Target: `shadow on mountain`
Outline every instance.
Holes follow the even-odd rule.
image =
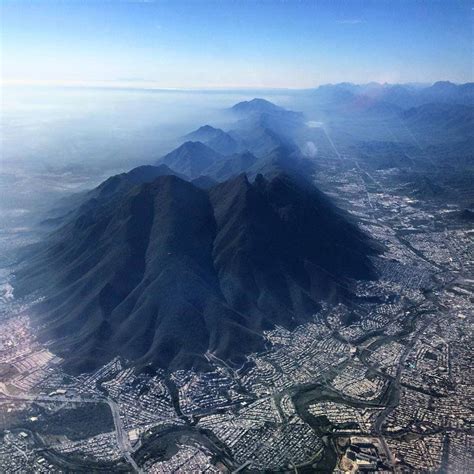
[[[377,245],[356,227],[348,215],[335,207],[327,198],[306,180],[275,169],[266,178],[259,173],[252,183],[243,173],[207,190],[172,175],[160,176],[150,183],[140,184],[108,200],[109,191],[116,190],[116,185],[104,184],[97,205],[77,213],[36,250],[36,254],[17,275],[18,293],[38,291],[47,297],[36,308],[40,339],[52,342],[52,349],[66,359],[66,369],[74,372],[92,370],[119,354],[139,365],[149,364],[168,369],[196,367],[203,369],[207,367],[204,355],[209,351],[233,364],[242,363],[246,354],[263,348],[262,331],[277,324],[290,328],[311,318],[318,310],[320,301],[351,300],[351,280],[376,278],[369,256],[379,252]]]

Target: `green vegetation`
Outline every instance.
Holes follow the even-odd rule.
[[[43,436],[65,436],[72,440],[77,440],[94,436],[101,433],[110,432],[114,430],[113,418],[109,407],[104,403],[88,403],[72,408],[68,407],[60,408],[53,404],[48,404],[47,408],[38,405],[34,405],[29,409],[11,414],[5,414],[0,421],[0,429],[20,429],[29,430]]]

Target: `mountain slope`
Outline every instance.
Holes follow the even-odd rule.
[[[181,176],[164,164],[160,164],[156,166],[145,165],[134,168],[128,172],[112,176],[88,193],[87,198],[102,198],[109,197],[117,193],[123,193],[129,190],[134,186],[154,181],[158,176],[172,175]]]
[[[57,207],[52,210],[47,219],[43,221],[43,224],[55,228],[66,222],[66,220],[78,212],[85,212],[108,200],[112,199],[117,195],[126,193],[135,186],[154,181],[158,176],[172,175],[184,177],[163,164],[155,166],[145,165],[134,168],[130,171],[111,176],[96,187],[90,190],[74,194],[62,200]]]
[[[276,148],[282,146],[294,146],[293,141],[285,135],[281,135],[270,129],[262,126],[257,122],[249,122],[247,121],[239,124],[242,128],[230,132],[236,137],[244,143],[245,148],[249,150],[258,157],[264,156]]]
[[[206,169],[222,159],[222,155],[206,145],[200,142],[187,141],[183,144],[157,161],[156,165],[164,164],[179,173],[185,175],[190,178],[196,178],[203,174]]]
[[[198,141],[205,144],[217,152],[224,155],[228,155],[239,152],[242,147],[236,139],[229,134],[220,129],[205,125],[194,131],[184,137],[187,141]]]
[[[241,363],[245,355],[262,347],[261,331],[278,324],[288,327],[307,320],[318,310],[318,302],[323,299],[337,300],[350,298],[350,278],[375,278],[368,256],[378,251],[371,242],[350,220],[347,215],[333,206],[326,197],[305,181],[280,173],[268,180],[259,174],[253,184],[243,174],[205,191],[174,176],[159,177],[76,217],[52,235],[29,264],[17,277],[19,291],[38,291],[47,297],[37,307],[40,337],[53,341],[53,350],[65,358],[68,371],[90,370],[119,354],[139,365],[150,364],[164,368],[205,367],[204,354],[209,351],[230,362]]]
[[[276,114],[283,113],[287,111],[283,108],[276,105],[271,102],[264,99],[259,98],[255,98],[249,101],[243,101],[236,104],[231,108],[231,111],[236,114],[242,115],[259,114],[263,113]]]
[[[39,309],[43,316],[40,320],[46,327],[42,336],[55,341],[54,350],[66,356],[69,369],[76,371],[88,370],[106,361],[114,354],[119,354],[140,364],[151,363],[162,367],[199,365],[199,358],[207,349],[217,351],[221,357],[231,358],[232,347],[251,347],[256,337],[246,333],[245,326],[236,324],[241,317],[228,308],[221,296],[211,257],[215,228],[214,216],[206,193],[191,184],[170,175],[135,189],[113,206],[106,205],[91,216],[83,216],[65,226],[46,247],[23,277],[30,286],[43,288],[45,275],[49,275],[47,287],[54,290]]]
[[[206,170],[206,173],[219,181],[222,181],[231,177],[247,171],[258,161],[257,157],[248,151],[243,153],[238,153],[225,158],[224,160],[215,164]]]
[[[408,128],[425,141],[432,143],[440,142],[465,140],[474,136],[474,106],[446,104],[427,104],[414,108],[408,110],[403,113],[402,117]]]

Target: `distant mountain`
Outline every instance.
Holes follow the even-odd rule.
[[[412,107],[419,102],[417,98],[418,91],[410,86],[401,85],[395,84],[397,85],[386,86],[377,91],[377,93],[372,95],[376,99],[381,102],[395,106],[403,109]]]
[[[241,151],[249,151],[258,157],[262,157],[277,147],[290,145],[294,146],[295,142],[306,129],[306,125],[303,113],[291,111],[263,99],[256,98],[249,101],[241,102],[235,105],[230,109],[231,113],[239,119],[232,130],[227,132],[239,145]]]
[[[362,142],[353,147],[353,152],[367,167],[378,170],[396,168],[406,168],[414,166],[415,162],[413,157],[417,157],[419,152],[413,145],[404,145],[402,148],[399,143],[383,141],[375,141]]]
[[[287,146],[283,145],[276,148],[258,160],[250,167],[246,171],[247,175],[253,178],[260,174],[271,178],[283,172],[294,177],[304,177],[310,180],[315,171],[315,162],[303,157],[298,147],[294,146]]]
[[[222,181],[239,174],[248,171],[258,160],[256,156],[249,152],[245,152],[243,153],[238,153],[225,158],[225,159],[216,163],[206,170],[206,174],[212,177],[218,181]]]
[[[226,133],[224,131],[218,128],[213,127],[209,125],[204,125],[184,136],[185,141],[199,141],[204,143],[209,141],[213,139],[217,136],[219,136]]]
[[[418,175],[415,180],[410,183],[412,190],[411,194],[416,197],[422,199],[427,199],[440,198],[444,195],[445,191],[443,187],[436,183],[431,179],[425,176]]]
[[[309,91],[312,99],[315,100],[318,105],[325,106],[334,106],[345,105],[353,101],[359,91],[356,85],[343,83],[341,84],[333,84],[321,85],[316,89]]]
[[[271,102],[264,99],[258,98],[254,98],[253,100],[240,102],[234,105],[231,109],[231,111],[239,115],[250,115],[266,113],[271,114],[280,114],[288,112],[283,108],[274,104]]]
[[[148,364],[171,369],[205,366],[204,354],[208,351],[229,362],[241,362],[245,354],[263,347],[262,331],[277,324],[291,327],[312,317],[322,300],[336,301],[350,298],[350,279],[376,278],[369,257],[378,251],[372,241],[353,224],[349,216],[332,205],[328,198],[307,182],[280,172],[269,179],[259,174],[253,183],[242,174],[206,191],[175,176],[160,176],[155,181],[133,187],[130,191],[73,218],[40,246],[31,261],[17,274],[18,293],[38,290],[47,298],[36,307],[40,339],[52,341],[52,349],[66,359],[66,369],[73,371],[92,370],[118,354],[140,365]]]
[[[414,133],[428,142],[440,142],[465,140],[470,137],[474,137],[474,106],[470,106],[453,104],[426,104],[421,106],[407,110],[401,116],[407,127]]]
[[[293,143],[292,140],[288,139],[272,130],[256,123],[239,123],[243,128],[237,129],[231,132],[233,136],[237,138],[243,142],[245,147],[258,157],[264,156],[274,149],[278,147],[289,143]]]
[[[222,155],[206,145],[200,142],[187,141],[183,144],[160,159],[155,163],[158,165],[163,164],[180,173],[190,178],[196,178],[206,173],[205,170],[217,162],[223,159]]]
[[[361,85],[346,83],[323,85],[309,92],[309,97],[320,106],[335,109],[349,109],[358,105],[359,110],[363,110],[362,104],[372,106],[377,103],[394,106],[403,109],[408,109],[430,103],[445,103],[463,105],[474,105],[474,83],[456,84],[446,81],[442,81],[429,85],[399,84],[384,84],[372,83]]]
[[[228,155],[242,151],[242,144],[229,134],[218,128],[211,127],[210,125],[205,125],[194,131],[184,137],[187,141],[198,141],[205,144],[214,150],[224,155]]]
[[[260,158],[279,146],[295,145],[295,140],[306,126],[304,120],[303,114],[285,109],[264,99],[256,98],[252,100],[238,103],[229,110],[239,119],[232,130],[227,132],[209,125],[205,125],[185,136],[185,140],[198,141],[202,143],[223,155],[233,155],[248,151]],[[169,161],[164,161],[164,163],[175,169],[188,175],[181,166],[175,166]]]
[[[459,85],[446,81],[440,81],[435,83],[431,86],[421,90],[419,95],[424,103],[446,103],[466,105],[474,105],[474,83],[468,83]]]
[[[300,112],[291,111],[263,99],[255,98],[254,100],[241,102],[235,105],[230,109],[232,113],[241,118],[247,120],[251,120],[251,122],[247,122],[247,127],[243,128],[249,128],[251,123],[253,125],[257,124],[262,127],[271,129],[275,131],[277,126],[282,130],[285,130],[281,125],[286,124],[301,125],[304,118],[303,114]]]
[[[160,159],[157,163],[165,163],[181,176],[185,176],[191,180],[205,176],[216,181],[222,181],[241,173],[245,172],[254,177],[258,173],[264,173],[271,167],[271,163],[279,154],[281,162],[280,170],[297,170],[300,166],[303,173],[308,171],[308,160],[302,160],[297,146],[291,141],[270,130],[257,127],[251,130],[232,131],[236,137],[241,133],[240,139],[251,149],[256,150],[257,155],[248,151],[227,156],[220,155],[206,145],[200,142],[187,142]]]

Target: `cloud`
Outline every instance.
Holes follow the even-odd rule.
[[[342,20],[337,20],[336,23],[341,24],[350,25],[354,25],[364,23],[364,20],[360,19],[344,19]]]

